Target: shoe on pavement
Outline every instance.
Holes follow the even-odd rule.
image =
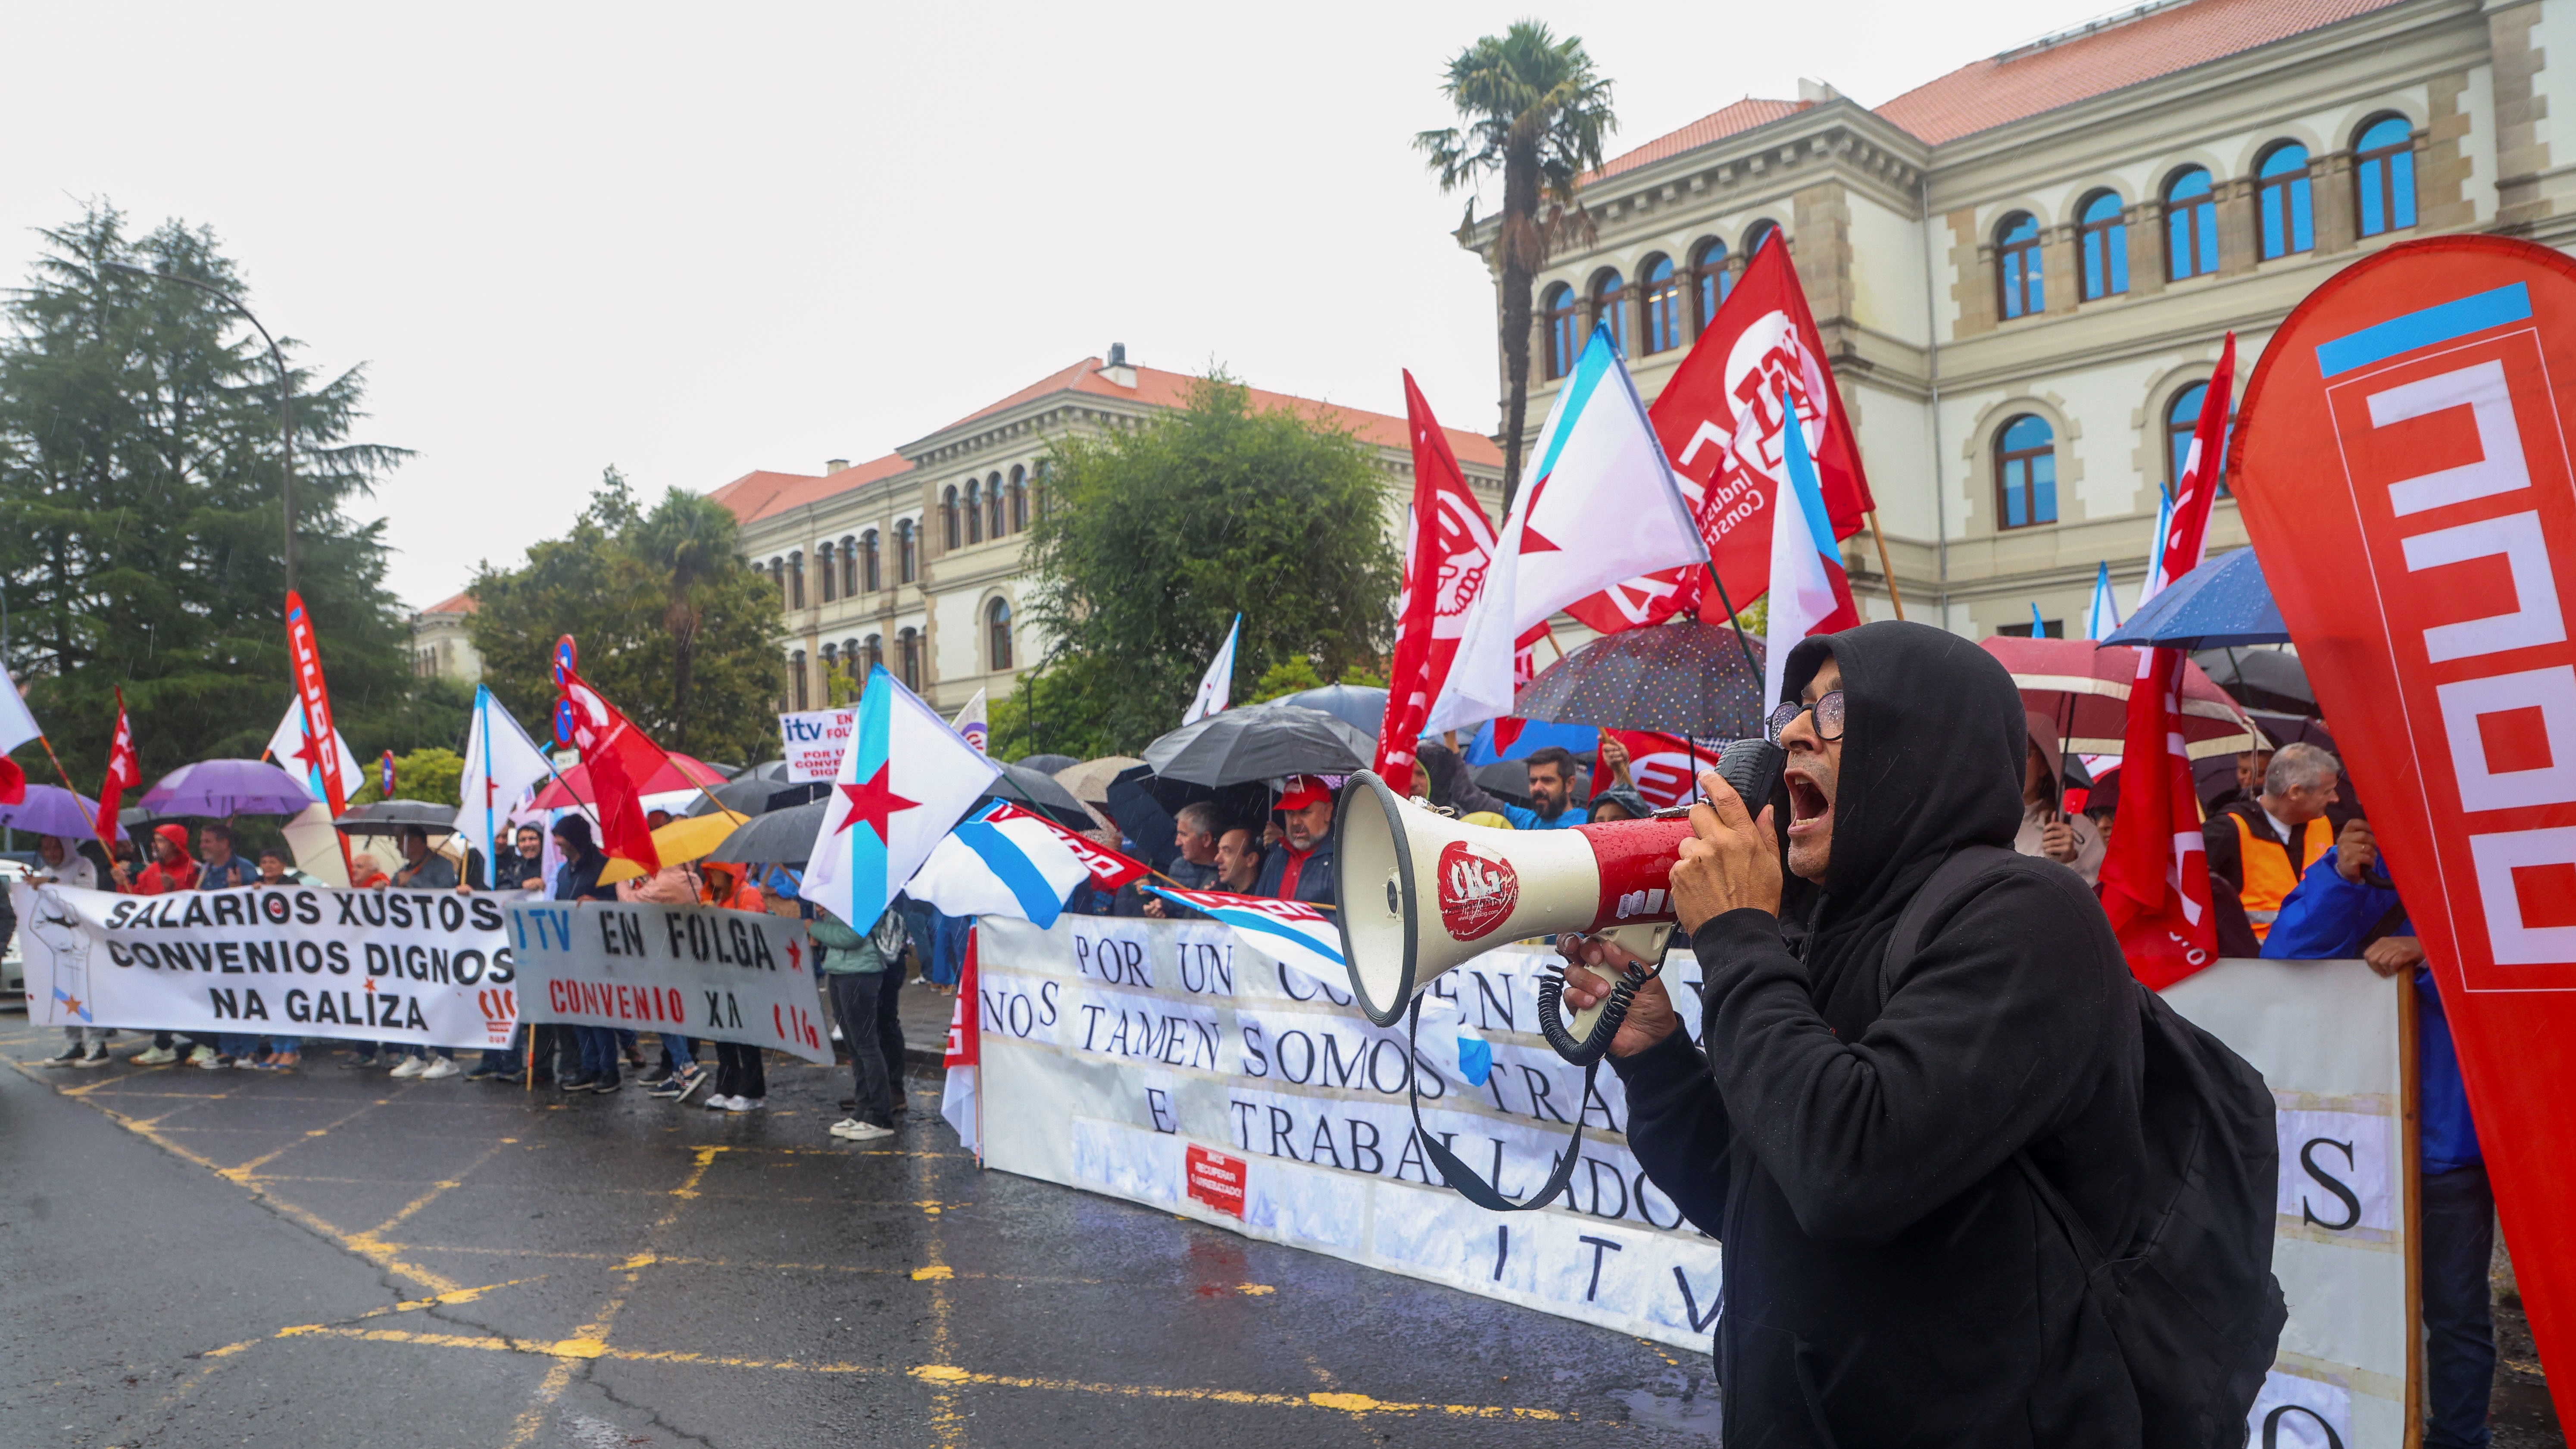
[[[765,1105],[765,1098],[755,1099],[740,1095],[736,1095],[727,1099],[725,1110],[735,1113],[745,1113],[760,1109]]]
[[[192,1053],[191,1064],[204,1069],[230,1069],[240,1065],[232,1055],[214,1054],[202,1060],[197,1059]]]
[[[74,1067],[86,1069],[104,1068],[113,1064],[105,1045],[101,1043],[93,1046],[89,1054],[71,1063]]]
[[[131,1064],[139,1066],[154,1066],[171,1064],[179,1059],[177,1053],[171,1049],[155,1046],[137,1054],[129,1059]]]
[[[685,1085],[684,1079],[675,1075],[657,1082],[642,1084],[646,1094],[655,1098],[667,1100],[678,1097]]]
[[[424,1058],[406,1056],[389,1074],[394,1079],[405,1079],[419,1077],[427,1070],[427,1063]]]
[[[42,1060],[36,1064],[43,1067],[56,1068],[73,1066],[86,1059],[86,1050],[81,1044],[71,1044],[60,1055]]]
[[[853,1118],[845,1118],[834,1123],[827,1129],[830,1135],[836,1138],[847,1138],[862,1125]]]
[[[216,1060],[217,1054],[211,1046],[200,1043],[193,1046],[186,1059],[191,1066],[205,1067],[210,1066]]]
[[[463,1070],[452,1058],[442,1057],[433,1060],[418,1074],[422,1080],[440,1080],[456,1077],[463,1074]]]
[[[498,1066],[489,1062],[479,1062],[477,1066],[464,1074],[467,1080],[483,1080],[501,1075]]]
[[[604,1076],[590,1086],[589,1090],[594,1094],[603,1095],[613,1094],[621,1090],[623,1085],[622,1077],[608,1077]]]
[[[674,1095],[675,1102],[685,1104],[691,1095],[710,1084],[713,1075],[702,1069],[692,1069],[679,1084],[678,1090]]]
[[[676,1073],[668,1067],[657,1065],[639,1077],[638,1084],[648,1089],[657,1087],[670,1080]]]
[[[598,1081],[597,1074],[583,1073],[577,1075],[557,1078],[557,1083],[566,1093],[587,1091]]]
[[[711,1095],[704,1104],[705,1110],[716,1112],[733,1110],[730,1104],[736,1099],[728,1096],[720,1095]]]
[[[884,1139],[895,1135],[893,1129],[852,1119],[847,1119],[833,1125],[830,1131],[833,1136],[840,1139],[863,1142]]]
[[[340,1066],[345,1070],[373,1070],[378,1064],[374,1056],[362,1055],[353,1055],[341,1059]]]

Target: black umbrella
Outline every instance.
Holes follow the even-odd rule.
[[[1073,757],[1057,753],[1027,754],[1012,764],[1051,776],[1082,762]]]
[[[745,774],[702,793],[686,813],[694,817],[715,813],[720,808],[747,815],[757,816],[824,798],[830,793],[830,783],[824,781],[793,783],[780,779],[759,778]]]
[[[395,799],[354,807],[332,822],[347,835],[395,836],[415,827],[431,834],[453,834],[457,807],[407,799]]]
[[[1269,702],[1317,709],[1334,715],[1374,738],[1384,723],[1388,693],[1385,688],[1346,684],[1334,684],[1287,695]]]
[[[1167,870],[1178,851],[1174,818],[1149,789],[1153,776],[1150,767],[1139,764],[1121,772],[1109,783],[1106,793],[1107,812],[1143,858],[1156,869]]]
[[[1227,710],[1159,737],[1143,751],[1143,759],[1161,781],[1216,787],[1243,784],[1298,774],[1347,775],[1368,767],[1375,753],[1375,739],[1336,716],[1300,706],[1276,703]]]
[[[829,806],[825,800],[757,816],[738,828],[703,859],[717,863],[805,865]]]
[[[729,781],[743,773],[743,767],[719,762],[700,761],[711,770]]]
[[[2192,657],[2214,683],[2246,708],[2288,715],[2314,717],[2318,710],[2315,693],[2297,656],[2282,651],[2268,649],[2222,648],[2197,651]]]
[[[1022,764],[1004,764],[985,798],[999,798],[1035,811],[1071,829],[1082,831],[1098,829],[1098,822],[1066,788],[1049,775]]]
[[[786,781],[788,777],[788,768],[786,762],[782,759],[767,761],[753,765],[743,772],[746,776],[777,781]]]
[[[1624,631],[1594,641],[1548,667],[1518,693],[1513,713],[1521,718],[1633,731],[1655,731],[1714,741],[1759,736],[1767,709],[1760,675],[1749,670],[1744,652],[1730,629],[1683,618],[1663,625]],[[1753,646],[1753,664],[1761,664],[1760,646]]]

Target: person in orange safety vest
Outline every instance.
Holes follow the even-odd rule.
[[[2257,956],[2282,903],[2309,868],[2335,844],[2336,821],[2329,819],[2329,807],[2337,803],[2340,765],[2333,755],[2314,745],[2294,742],[2275,753],[2264,773],[2259,796],[2233,802],[2204,821],[2203,836],[2217,918],[2219,951],[2222,956]]]

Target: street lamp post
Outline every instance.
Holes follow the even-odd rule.
[[[273,336],[239,298],[200,281],[115,260],[101,260],[100,267],[136,276],[186,286],[219,300],[248,321],[265,341],[278,375],[282,469],[281,501],[284,518],[284,566],[286,591],[291,594],[296,590],[295,516],[293,498],[291,378]]]

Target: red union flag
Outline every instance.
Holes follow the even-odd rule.
[[[1403,590],[1399,604],[1400,635],[1391,666],[1387,704],[1374,769],[1398,793],[1409,793],[1415,761],[1413,749],[1434,701],[1438,698],[1464,631],[1468,607],[1481,591],[1496,548],[1496,533],[1464,477],[1447,438],[1408,370],[1404,374],[1415,481],[1407,532]]]
[[[1741,279],[1649,409],[1650,420],[1674,467],[1734,608],[1745,608],[1769,589],[1771,504],[1787,475],[1781,400],[1785,392],[1803,425],[1835,539],[1850,537],[1874,507],[1852,427],[1791,259],[1775,233],[1752,256]],[[1703,570],[1693,567],[1647,575],[1578,601],[1567,612],[1604,634],[1649,625],[1695,608],[1714,623],[1726,615]]]
[[[2564,1111],[2576,1069],[2576,649],[2567,631],[2568,582],[2576,579],[2576,489],[2566,441],[2576,404],[2576,261],[2519,240],[2469,236],[2404,243],[2341,271],[2303,302],[2269,343],[2244,400],[2230,480],[2271,586],[2423,944],[2446,1011],[2542,1357],[2568,1381],[2556,1349],[2576,1327],[2576,1179],[2562,1168],[2576,1148],[2576,1119]],[[2576,1413],[2576,1393],[2558,1398],[2562,1418]]]

